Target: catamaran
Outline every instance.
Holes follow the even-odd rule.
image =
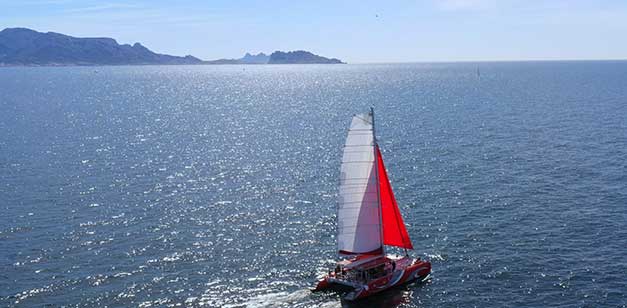
[[[348,292],[343,296],[347,300],[354,300],[363,298],[390,288],[415,281],[427,281],[431,271],[431,264],[418,258],[411,258],[406,250],[413,248],[390,184],[375,134],[374,111],[371,107],[370,113],[354,115],[351,122],[343,153],[340,172],[339,204],[337,215],[337,240],[339,256],[344,258],[338,262],[334,270],[320,280],[313,291],[319,291],[332,289]],[[386,254],[386,245],[404,248],[405,256]]]

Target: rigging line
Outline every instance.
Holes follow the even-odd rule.
[[[350,178],[340,179],[340,181],[341,183],[343,179],[345,181],[358,180],[366,180],[370,181],[370,177],[365,178],[361,178],[353,177],[355,178]]]
[[[350,189],[348,188],[355,189],[362,188],[366,188],[372,183],[366,182],[368,183],[361,183],[349,184],[345,183],[340,185],[344,186],[339,189],[342,190],[343,188]],[[377,183],[373,183],[371,184],[375,184]]]
[[[360,204],[361,206],[356,207],[358,206],[346,207],[342,206],[341,209],[339,210],[358,209],[362,209],[362,207],[364,207],[363,209],[368,209],[366,208],[370,207],[374,208],[373,204],[377,204],[376,203],[372,201],[368,202],[358,201],[352,201],[350,202],[341,202],[340,201],[341,205],[351,205]]]
[[[344,145],[344,148],[361,147],[371,147],[374,145],[370,144],[355,144],[353,145]]]
[[[352,201],[348,202],[339,202],[343,205],[354,204],[360,204],[365,205],[372,204],[376,204],[376,202],[372,201],[368,202],[358,201]],[[343,207],[340,209],[348,209],[347,207]],[[362,208],[360,207],[354,207],[357,208]]]
[[[372,228],[373,227],[377,227],[381,225],[377,224],[357,224],[357,225],[339,226],[338,225],[338,230],[349,229],[355,229],[358,227],[368,227]],[[358,232],[354,231],[356,232],[342,232],[342,234],[355,234]]]
[[[355,189],[356,190],[348,191],[343,191],[342,195],[369,195],[376,194],[376,192],[368,191],[363,191]],[[364,201],[366,200],[361,200]]]
[[[359,163],[371,163],[374,161],[343,161],[340,163],[344,164]]]
[[[362,120],[363,121],[371,125],[372,125],[372,122],[367,120],[363,118],[358,114],[355,114],[354,117],[355,117]]]

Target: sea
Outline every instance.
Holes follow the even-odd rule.
[[[559,61],[547,62],[415,63],[402,64],[52,67],[0,67],[0,307],[627,307],[627,61]],[[335,237],[340,158],[351,115],[367,111],[374,106],[379,142],[393,188],[415,249],[410,254],[433,263],[431,280],[393,289],[361,302],[346,302],[337,293],[311,293],[317,279],[333,268],[338,257]]]

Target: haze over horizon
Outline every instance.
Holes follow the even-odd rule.
[[[262,3],[218,1],[208,4],[198,1],[182,1],[174,7],[165,1],[130,0],[120,1],[31,0],[15,3],[0,0],[0,29],[11,27],[24,27],[43,32],[51,31],[79,37],[111,37],[122,43],[141,43],[156,52],[177,55],[191,54],[204,60],[240,57],[245,53],[271,52],[275,50],[306,50],[328,57],[336,57],[351,63],[376,62],[483,61],[527,60],[627,59],[627,42],[619,39],[627,32],[627,4],[606,0],[593,2],[578,0],[573,1],[471,0],[428,0],[390,4],[349,0],[338,3],[327,1],[308,3],[281,1],[267,1]]]

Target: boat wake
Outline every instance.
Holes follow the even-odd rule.
[[[307,299],[311,297],[311,291],[308,289],[302,289],[294,292],[281,292],[261,294],[253,297],[243,302],[235,304],[226,305],[223,307],[236,308],[244,307],[251,308],[287,307],[308,307],[313,305],[314,303]],[[340,303],[336,301],[323,303],[315,303],[315,307],[323,307],[327,308],[336,307],[341,307]]]

